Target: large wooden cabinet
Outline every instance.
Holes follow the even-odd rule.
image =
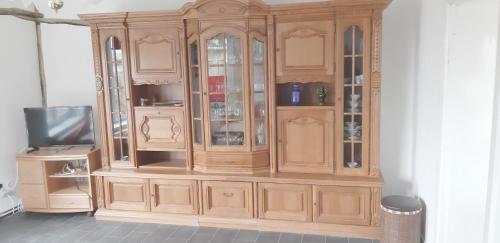
[[[247,228],[325,234],[376,239],[380,237],[379,210],[381,186],[379,141],[380,127],[380,53],[382,12],[391,0],[361,0],[269,5],[260,0],[200,0],[187,4],[179,10],[80,15],[91,26],[93,43],[104,168],[95,172],[98,203],[97,218],[198,225]]]

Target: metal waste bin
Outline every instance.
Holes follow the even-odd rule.
[[[422,205],[419,199],[402,196],[387,196],[382,199],[382,223],[381,223],[383,234],[381,243],[420,243],[421,229],[421,221]]]

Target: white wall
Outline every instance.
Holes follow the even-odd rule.
[[[490,163],[495,86],[498,36],[498,27],[500,4],[497,0],[476,0],[472,1],[463,1],[449,7],[448,14],[448,60],[444,94],[442,156],[440,175],[441,181],[439,191],[438,242],[485,242],[485,235],[487,212]]]
[[[27,146],[27,139],[25,127],[23,107],[41,106],[41,98],[37,59],[35,25],[12,17],[0,16],[0,33],[3,33],[0,39],[0,79],[1,83],[0,94],[0,108],[1,112],[0,125],[0,183],[6,184],[16,180],[16,161],[15,157],[16,153]],[[12,207],[11,201],[7,199],[0,199],[0,213]]]

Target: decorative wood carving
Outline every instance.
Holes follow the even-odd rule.
[[[176,73],[176,62],[175,57],[178,57],[180,53],[176,50],[175,45],[176,45],[175,41],[166,36],[155,34],[151,34],[139,39],[135,41],[136,69],[139,72],[159,72]],[[171,65],[170,67],[165,67],[160,69],[146,68],[141,67],[141,46],[145,46],[145,44],[156,45],[162,44],[167,45],[163,48],[166,48],[170,51],[167,51],[176,55],[165,55],[164,58],[168,58]]]
[[[371,205],[372,208],[371,209],[372,214],[371,219],[371,225],[374,226],[380,226],[380,219],[381,215],[380,214],[381,194],[381,188],[372,188],[371,191],[372,198]]]
[[[104,192],[103,177],[101,176],[96,176],[96,189],[98,208],[105,208],[105,201]]]
[[[372,48],[372,72],[376,72],[380,73],[381,71],[381,56],[380,58],[381,52],[381,45],[382,23],[382,15],[381,10],[374,10],[374,15],[372,19],[373,23],[372,30],[373,35],[372,37],[373,41]]]
[[[175,116],[169,115],[171,116],[155,117],[144,116],[143,121],[140,126],[141,128],[141,134],[142,134],[145,141],[148,142],[160,141],[163,142],[171,142],[176,143],[182,131],[182,127],[180,123],[176,120]],[[152,137],[150,133],[151,129],[149,124],[152,119],[170,123],[169,127],[170,129],[170,136],[168,137],[156,138]]]

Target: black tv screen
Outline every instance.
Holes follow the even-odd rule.
[[[29,146],[33,148],[55,146],[80,145],[95,145],[95,140],[92,110],[92,106],[80,106],[76,107],[62,107],[40,108],[25,108],[24,110],[28,134]]]

